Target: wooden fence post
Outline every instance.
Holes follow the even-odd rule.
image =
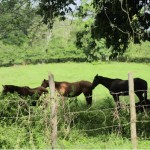
[[[50,93],[51,109],[51,123],[50,121],[51,127],[51,143],[52,149],[56,149],[57,135],[57,98],[55,96],[55,85],[54,78],[53,74],[49,73],[49,77],[48,75],[49,81]]]
[[[136,112],[135,105],[134,90],[134,82],[133,78],[132,73],[129,73],[128,76],[129,91],[130,103],[130,118],[131,126],[130,124],[131,130],[131,140],[133,148],[133,149],[137,150],[137,140],[136,125]]]

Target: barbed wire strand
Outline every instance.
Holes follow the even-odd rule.
[[[79,132],[89,132],[108,129],[111,128],[112,128],[113,131],[113,128],[119,127],[120,131],[122,127],[129,126],[131,122],[129,120],[128,123],[121,123],[121,119],[123,119],[126,117],[119,114],[118,122],[116,124],[116,117],[114,113],[113,112],[110,116],[114,117],[113,121],[113,125],[110,126],[106,124],[106,121],[110,118],[107,118],[107,113],[106,115],[105,111],[110,111],[110,112],[115,110],[115,107],[107,108],[99,108],[95,110],[90,110],[94,108],[93,106],[88,108],[89,109],[76,111],[71,111],[70,107],[70,103],[68,101],[67,105],[68,103],[67,109],[63,115],[66,115],[67,117],[64,123],[67,126],[62,130],[58,130],[58,133],[63,133],[65,134],[64,138],[66,138],[72,130],[73,129],[74,129]],[[1,116],[0,118],[5,120],[6,119],[15,119],[16,124],[18,124],[17,121],[19,121],[21,119],[28,121],[28,126],[29,132],[26,133],[22,133],[19,126],[16,128],[19,137],[19,132],[18,130],[20,130],[20,136],[23,134],[27,135],[30,136],[26,138],[30,138],[30,142],[31,142],[34,149],[34,145],[35,146],[33,138],[34,138],[34,130],[31,124],[33,122],[37,122],[41,123],[44,121],[42,120],[38,120],[39,118],[36,119],[37,116],[38,117],[42,118],[43,117],[43,113],[39,114],[33,110],[31,112],[31,109],[33,106],[28,105],[27,115],[25,116],[20,116],[22,106],[18,103],[16,111],[16,116]],[[72,128],[71,124],[77,116],[82,113],[92,113],[96,112],[99,114],[99,112],[103,114],[104,117],[103,118],[104,120],[102,124],[104,124],[107,126],[105,126],[97,128],[85,129],[77,129],[75,124]],[[46,110],[41,108],[41,111],[45,111],[45,119],[44,119],[46,130],[41,133],[37,133],[40,135],[45,136],[49,136],[50,130],[50,126],[46,120],[49,120],[50,118],[50,114],[47,114]],[[150,122],[149,120],[145,118],[144,120],[136,120],[136,123],[148,123]],[[9,99],[8,101],[11,102],[27,102],[27,101],[22,99],[17,101]],[[61,120],[62,120],[61,115],[57,123],[58,124],[62,123]],[[125,110],[130,108],[129,104],[127,104],[124,109],[126,109]],[[95,99],[100,95],[92,95],[94,96],[94,100]],[[149,107],[150,105],[142,105],[142,107]],[[123,96],[123,99],[120,99],[125,101],[125,96]],[[61,108],[62,105],[60,103],[59,107]],[[150,138],[145,137],[144,140]],[[144,90],[137,90],[140,91],[146,91]],[[125,93],[129,91],[126,91],[122,93]],[[120,92],[119,92],[115,94],[120,94]],[[44,103],[40,104],[43,105],[44,105]],[[60,97],[57,98],[60,99]],[[0,102],[4,102],[2,101],[0,101]],[[23,125],[22,123],[21,127]],[[145,90],[148,91],[150,90]],[[134,106],[137,107],[139,106]],[[76,116],[71,116],[74,115]],[[32,119],[34,119],[35,117],[35,120]],[[38,101],[37,99],[36,101]],[[48,100],[48,97],[47,98]],[[113,101],[113,98],[112,99]]]

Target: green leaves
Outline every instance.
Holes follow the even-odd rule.
[[[71,7],[69,7],[72,3],[72,5],[76,5],[77,4],[73,1],[75,0],[51,0],[53,1],[47,0],[39,0],[39,8],[37,12],[37,13],[41,15],[43,19],[42,18],[43,23],[48,25],[48,28],[52,29],[53,27],[53,25],[55,18],[59,18],[60,16],[60,20],[64,20],[66,19],[66,15],[67,13],[71,13],[72,11]]]
[[[83,2],[81,7],[79,7],[77,16],[81,18],[86,18],[83,23],[86,27],[81,29],[77,34],[77,40],[76,45],[81,48],[82,48],[86,55],[89,60],[101,59],[100,56],[108,59],[110,57],[116,58],[118,56],[123,55],[126,50],[127,49],[130,42],[132,41],[135,43],[139,43],[146,40],[150,41],[150,37],[147,31],[150,25],[150,20],[148,19],[150,16],[148,9],[149,10],[150,6],[147,1],[132,1],[128,0],[126,1],[122,0],[124,1],[115,0],[117,1],[105,0],[93,0],[93,1],[92,5],[87,5],[87,4]],[[91,17],[90,15],[91,13],[92,15],[92,22],[88,23],[87,21]],[[103,41],[104,38],[105,42],[104,43],[100,41],[102,40]],[[91,12],[89,15],[89,10]]]
[[[136,43],[140,43],[141,40],[150,40],[150,37],[146,34],[144,30],[147,29],[147,24],[149,24],[150,26],[150,22],[147,17],[150,16],[150,14],[148,15],[147,13],[143,12],[143,14],[140,13],[142,9],[148,10],[148,1],[129,1],[131,0],[125,1],[109,1],[94,0],[94,2],[93,3],[97,13],[96,14],[94,23],[92,28],[92,37],[98,39],[105,38],[106,40],[106,44],[107,48],[113,47],[112,51],[114,56],[116,56],[119,54],[123,54],[127,48],[131,40],[133,40],[135,44]],[[146,20],[144,17],[146,14],[147,16]]]
[[[2,0],[0,3],[1,16],[0,19],[0,39],[6,44],[16,45],[20,46],[21,45],[28,39],[27,34],[28,36],[28,30],[32,24],[33,23],[32,21],[34,17],[34,10],[30,5],[30,1],[28,0],[23,1],[23,0]]]

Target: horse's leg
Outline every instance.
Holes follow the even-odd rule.
[[[120,106],[119,99],[119,95],[117,94],[113,94],[115,95],[112,95],[115,101],[116,107],[115,106],[114,116],[113,123],[117,118],[118,122],[118,126],[117,130],[118,134],[120,134],[122,129],[122,127],[119,115],[118,111],[119,111],[121,107]]]
[[[116,106],[115,107],[114,117],[118,119],[119,119],[119,115],[118,111],[119,111],[121,107],[120,106],[119,99],[119,95],[115,94],[112,95],[115,101]]]
[[[85,95],[87,105],[92,105],[92,91],[88,91],[90,92],[86,92],[82,93]]]
[[[143,91],[138,91],[140,92],[135,92],[135,93],[139,99],[140,103],[141,102],[144,100],[146,100],[144,96],[143,98]],[[147,94],[147,93],[146,92],[146,94]],[[146,96],[146,98],[147,98],[147,97]]]
[[[118,108],[120,108],[119,95],[115,94],[113,95],[112,95],[115,101],[117,109]]]
[[[66,112],[65,101],[65,97],[63,96],[61,96],[62,102],[62,107],[64,119],[64,121],[65,123],[67,119]]]
[[[146,104],[147,106],[146,102],[147,104],[147,91],[140,91],[135,93],[139,99],[139,104],[137,108],[136,106],[137,112],[139,111],[143,112],[145,109],[144,110],[145,106]],[[143,97],[143,95],[144,95],[144,96]]]
[[[145,90],[144,93],[144,99],[146,102],[147,98],[147,90]]]

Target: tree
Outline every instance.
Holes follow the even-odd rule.
[[[140,41],[144,41],[146,40],[150,41],[150,37],[148,33],[147,33],[149,29],[150,25],[150,7],[149,0],[98,0],[93,0],[93,5],[95,9],[96,14],[95,16],[95,20],[92,26],[91,25],[92,37],[93,38],[98,40],[102,38],[106,39],[106,44],[107,48],[113,47],[112,48],[112,52],[114,57],[115,57],[119,54],[123,54],[127,48],[131,40],[135,43],[140,43]]]
[[[82,1],[81,5],[77,10],[77,14],[76,12],[77,19],[75,21],[79,29],[78,30],[76,36],[76,44],[77,48],[81,49],[85,54],[87,58],[88,61],[92,61],[95,60],[100,59],[100,52],[99,54],[100,47],[97,46],[96,39],[95,41],[92,37],[91,39],[91,25],[92,25],[94,21],[94,17],[95,15],[94,10],[90,2],[86,3],[88,2],[85,0],[83,1]],[[102,49],[102,46],[101,47]]]
[[[43,17],[42,18],[43,23],[47,24],[48,26],[48,28],[52,29],[55,18],[60,18],[60,20],[64,20],[66,19],[66,15],[67,13],[71,13],[72,11],[71,5],[76,5],[75,0],[37,0],[38,3],[39,1],[39,8],[37,12],[39,14]]]
[[[33,23],[33,19],[35,15],[35,11],[32,6],[30,0],[1,0],[0,3],[0,38],[4,43],[18,45],[22,45],[28,38],[28,30],[31,26]]]
[[[123,54],[127,48],[131,40],[135,43],[140,43],[140,41],[150,40],[150,36],[146,33],[150,30],[150,7],[149,0],[91,0],[93,6],[92,15],[92,22],[85,23],[83,30],[77,33],[77,45],[83,45],[86,40],[88,50],[94,48],[98,49],[99,45],[97,42],[104,38],[106,46],[111,52],[115,58],[118,54]],[[27,36],[29,27],[32,25],[32,21],[34,16],[34,12],[36,11],[37,15],[41,15],[43,23],[47,25],[49,29],[52,29],[55,19],[58,18],[61,20],[65,20],[68,13],[72,13],[71,5],[76,5],[75,0],[1,0],[0,3],[1,16],[0,21],[0,38],[4,41],[8,39],[13,43],[20,45]],[[91,7],[84,2],[85,7],[81,7],[77,10],[79,11],[78,16],[83,18],[84,22],[91,14],[89,10],[87,9]],[[31,7],[31,2],[35,1],[37,5],[36,10]],[[92,51],[86,51],[87,53]],[[86,0],[89,2],[90,0]]]
[[[122,1],[117,0],[111,1],[113,0],[93,0],[93,5],[88,6],[87,3],[82,3],[83,5],[79,7],[78,13],[78,17],[82,18],[82,20],[85,20],[85,18],[89,18],[84,21],[84,28],[77,33],[77,40],[76,44],[78,47],[83,49],[89,59],[100,59],[101,56],[104,56],[104,51],[110,55],[115,58],[119,55],[123,55],[123,54],[128,47],[129,43],[132,41],[135,43],[140,43],[141,41],[150,40],[150,36],[148,32],[150,31],[150,12],[149,10],[150,4],[148,4],[148,1],[136,1],[120,0]],[[90,24],[86,22],[91,18],[91,12],[89,16],[89,10],[91,10],[94,16],[92,16],[93,20]],[[93,6],[93,9],[91,9],[92,6]],[[104,45],[105,43],[106,47]]]

